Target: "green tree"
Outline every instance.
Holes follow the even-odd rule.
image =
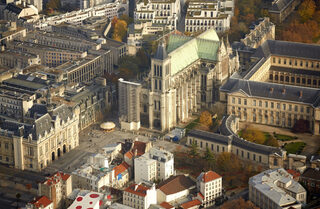
[[[271,136],[268,138],[267,139],[264,144],[268,146],[279,147],[279,145],[278,140]]]
[[[298,12],[300,16],[302,21],[305,22],[310,19],[311,19],[314,14],[316,10],[316,5],[314,1],[312,0],[304,0],[299,7]]]
[[[193,139],[191,146],[189,150],[189,155],[193,158],[197,157],[199,154],[199,152],[197,144]]]
[[[215,162],[215,158],[214,155],[208,147],[207,147],[203,157],[204,160],[206,160],[206,164],[208,165],[210,169],[212,168]]]

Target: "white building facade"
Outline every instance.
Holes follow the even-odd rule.
[[[188,5],[187,12],[185,20],[185,31],[189,32],[204,31],[213,28],[218,32],[223,32],[227,31],[230,27],[230,20],[233,15],[234,7],[234,0],[220,1],[221,0],[216,1],[200,0],[202,1],[195,0],[191,0]]]
[[[133,184],[124,190],[123,195],[123,204],[130,207],[138,209],[148,209],[151,204],[156,204],[157,202],[157,196],[156,189],[154,183],[152,187],[148,187],[141,184]]]
[[[249,200],[253,202],[256,206],[262,209],[278,209],[282,208],[285,209],[292,208],[301,209],[303,204],[306,203],[307,192],[298,182],[294,181],[292,176],[286,171],[282,168],[278,168],[280,169],[268,170],[254,176],[249,179]]]
[[[157,179],[157,161],[149,158],[147,156],[143,155],[143,156],[134,159],[134,171],[135,177],[134,179],[136,183],[139,183],[145,181],[153,181]]]
[[[197,188],[199,192],[203,195],[203,206],[206,207],[212,206],[215,202],[215,199],[221,196],[222,196],[222,177],[218,174],[212,171],[207,171],[209,172],[203,172],[198,176],[197,181]]]

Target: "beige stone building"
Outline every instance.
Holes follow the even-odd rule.
[[[38,184],[38,195],[41,196],[45,196],[49,198],[53,203],[53,209],[60,208],[66,208],[65,204],[64,199],[72,193],[72,176],[69,175],[61,172],[57,172],[51,176],[46,179],[45,181]]]
[[[268,170],[254,176],[249,179],[249,200],[253,202],[256,206],[262,209],[287,209],[294,208],[301,209],[303,204],[307,203],[306,202],[307,193],[303,186],[296,182],[290,174],[282,168],[278,169]]]
[[[166,47],[164,43],[160,43],[155,55],[151,60],[151,69],[148,77],[145,82],[141,83],[142,87],[140,97],[140,104],[141,126],[149,127],[151,129],[158,129],[162,131],[170,130],[180,122],[186,122],[192,113],[196,112],[202,108],[210,108],[218,99],[218,89],[222,82],[226,80],[232,73],[238,69],[237,56],[233,56],[230,51],[230,46],[218,37],[214,29],[210,29],[196,37],[189,37],[181,35],[171,34]]]
[[[79,116],[79,112],[77,108],[74,112],[64,105],[56,107],[36,104],[29,110],[27,115],[22,122],[2,118],[0,133],[0,162],[11,165],[18,169],[25,170],[40,171],[57,158],[79,145],[79,136],[78,132]]]
[[[319,88],[320,82],[320,56],[320,47],[316,45],[279,41],[274,41],[268,40],[259,47],[251,58],[253,64],[250,68],[235,75],[225,84],[220,88],[220,100],[227,102],[227,113],[238,116],[241,121],[263,124],[287,128],[292,128],[297,120],[302,119],[308,121],[311,132],[315,135],[320,135],[320,92]]]

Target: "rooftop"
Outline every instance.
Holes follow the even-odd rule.
[[[52,202],[49,198],[45,196],[40,196],[42,197],[38,197],[34,200],[29,203],[33,205],[37,208],[44,208],[51,204]]]
[[[168,195],[177,193],[185,190],[190,189],[195,186],[195,183],[191,178],[184,175],[178,175],[176,176],[172,176],[159,184],[157,188],[157,189],[161,190],[164,194]]]
[[[127,187],[124,191],[129,193],[143,197],[145,197],[147,194],[147,190],[151,189],[150,188],[141,184],[134,184],[130,185],[128,188]]]
[[[197,205],[201,206],[199,205],[203,204],[197,199],[195,199],[188,202],[184,203],[180,206],[180,207],[184,209],[192,208],[193,207]]]

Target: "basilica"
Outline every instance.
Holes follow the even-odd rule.
[[[180,122],[185,122],[193,114],[203,108],[210,108],[219,98],[219,88],[233,72],[237,71],[239,67],[239,62],[238,55],[232,53],[232,50],[227,40],[220,39],[214,29],[210,29],[195,37],[173,34],[167,40],[163,39],[160,43],[154,56],[151,60],[150,72],[148,78],[142,83],[126,82],[121,79],[119,81],[119,117],[122,129],[138,129],[142,126],[151,129],[157,129],[163,131],[169,130],[176,126]],[[124,95],[131,94],[130,98]]]

